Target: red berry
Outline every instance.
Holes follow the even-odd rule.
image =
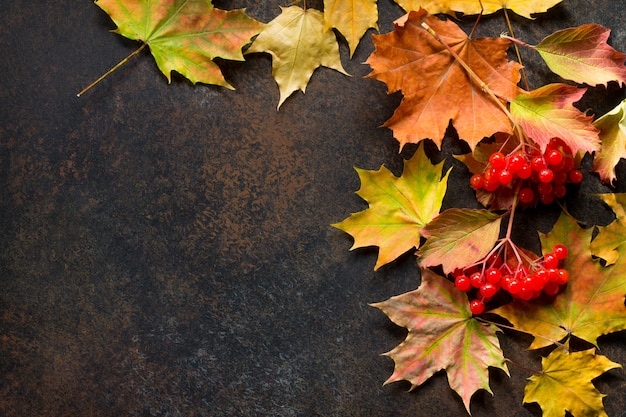
[[[525,204],[529,204],[530,203],[534,200],[535,196],[534,191],[530,188],[522,188],[519,193],[518,195],[519,201]]]
[[[546,168],[539,170],[538,175],[539,181],[542,183],[551,183],[554,177],[554,173],[551,169],[547,168]]]
[[[564,260],[567,258],[568,254],[568,250],[566,246],[561,244],[558,244],[553,247],[553,252],[559,261],[560,260]]]
[[[568,271],[564,269],[558,269],[557,272],[557,276],[556,283],[562,285],[566,284],[569,281],[570,275]]]
[[[513,279],[509,281],[508,288],[509,293],[513,295],[519,294],[519,291],[520,293],[522,287],[522,283],[518,280],[517,279]]]
[[[522,300],[527,301],[533,298],[534,296],[535,291],[529,286],[523,285],[520,291],[519,290],[519,295]]]
[[[500,171],[498,178],[500,184],[503,185],[507,185],[511,183],[513,179],[513,175],[509,170],[503,169],[505,170]]]
[[[508,169],[513,173],[515,173],[519,171],[526,163],[525,159],[522,153],[520,152],[519,152],[510,157],[509,162]]]
[[[573,170],[569,172],[569,181],[574,184],[579,184],[583,179],[583,173],[579,170]]]
[[[486,299],[490,299],[495,295],[498,290],[496,286],[493,284],[488,282],[481,286],[479,291],[482,296]]]
[[[560,287],[559,286],[556,282],[547,282],[543,290],[546,294],[551,296],[556,295],[559,291]]]
[[[470,280],[467,276],[463,275],[460,275],[455,278],[455,284],[456,288],[463,292],[465,292],[469,291],[472,287]]]
[[[470,302],[470,310],[472,314],[477,315],[483,313],[485,309],[485,305],[483,301],[476,299],[475,299]]]
[[[563,159],[563,156],[561,152],[557,149],[553,149],[549,151],[548,151],[546,155],[546,159],[549,165],[554,166],[555,166],[561,163]]]
[[[542,156],[536,156],[538,157],[534,157],[531,161],[531,166],[532,170],[536,172],[540,172],[542,170],[547,168],[546,164]]]
[[[500,282],[502,275],[501,270],[497,268],[488,268],[485,273],[486,281],[493,284],[496,284]]]
[[[474,174],[470,179],[470,186],[476,190],[483,188],[485,181],[483,175],[479,174]]]
[[[532,169],[530,165],[529,165],[525,162],[523,166],[516,172],[518,177],[522,179],[527,179],[531,177],[532,173]]]
[[[566,195],[567,191],[567,189],[564,184],[559,184],[554,186],[553,191],[555,198],[562,198]]]
[[[553,187],[551,183],[539,183],[537,186],[537,190],[540,195],[547,195],[553,193]]]
[[[485,279],[481,272],[476,272],[470,275],[470,281],[473,287],[478,288],[479,288],[485,283]]]
[[[540,195],[540,198],[539,198],[542,204],[547,205],[551,205],[554,200],[554,195],[555,194],[552,193],[548,194]]]
[[[500,152],[496,152],[489,156],[489,162],[493,168],[495,168],[499,170],[504,169],[506,165],[506,159],[504,155]]]
[[[551,269],[553,268],[557,268],[558,266],[559,259],[557,257],[554,253],[548,253],[544,255],[543,261],[543,265],[547,268]]]

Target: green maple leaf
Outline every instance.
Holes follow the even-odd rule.
[[[422,269],[422,281],[418,289],[371,305],[381,310],[396,324],[408,329],[407,339],[387,354],[395,361],[395,368],[393,374],[385,383],[407,380],[415,387],[420,385],[441,369],[446,371],[450,387],[460,395],[469,414],[471,397],[479,388],[490,392],[488,367],[500,368],[509,375],[506,363],[496,334],[498,330],[494,325],[482,323],[472,317],[466,295],[456,289],[453,283],[427,269]]]
[[[575,153],[579,151],[591,153],[599,149],[598,130],[592,125],[592,117],[586,115],[572,105],[581,99],[586,90],[581,88],[564,84],[550,84],[527,93],[518,95],[510,104],[510,111],[515,122],[520,125],[527,135],[537,143],[543,152],[550,141],[554,137],[561,138]]]
[[[255,40],[246,53],[266,52],[272,55],[272,73],[279,87],[280,97],[278,107],[294,92],[298,90],[305,92],[306,87],[314,71],[320,66],[326,66],[347,75],[341,64],[338,44],[334,32],[325,27],[324,14],[316,9],[305,9],[295,6],[285,8],[281,7],[282,13],[268,24]]]
[[[626,55],[615,50],[606,43],[611,30],[596,24],[586,24],[581,26],[557,31],[542,40],[534,49],[537,50],[548,66],[553,72],[566,79],[579,83],[583,83],[594,86],[600,84],[606,85],[610,81],[616,81],[621,84],[626,83],[626,68],[624,64]]]
[[[194,84],[198,82],[220,85],[229,88],[233,88],[224,78],[219,68],[212,60],[217,57],[232,60],[244,60],[241,49],[263,28],[263,24],[252,19],[246,15],[243,9],[230,11],[219,10],[213,7],[210,0],[162,0],[158,1],[138,0],[97,0],[96,4],[104,10],[118,26],[114,32],[130,39],[140,41],[149,46],[151,52],[160,70],[171,82],[171,72],[175,71],[186,77]]]
[[[593,171],[597,172],[603,182],[613,184],[616,179],[615,167],[622,158],[626,158],[626,100],[623,100],[620,104],[610,111],[597,119],[593,124],[600,131],[599,136],[601,140],[601,148],[594,156]]]
[[[354,244],[351,249],[376,245],[380,248],[375,270],[395,259],[412,248],[419,246],[421,234],[420,230],[438,214],[447,188],[448,171],[442,179],[443,162],[436,165],[432,164],[420,146],[413,157],[404,163],[404,169],[401,177],[395,177],[384,165],[377,171],[372,171],[357,169],[361,182],[361,188],[356,193],[369,203],[369,209],[353,214],[343,221],[332,225],[354,236]]]
[[[604,356],[595,354],[595,348],[584,351],[569,353],[560,348],[554,350],[550,355],[542,359],[542,373],[531,376],[525,388],[524,403],[537,402],[542,409],[544,417],[563,417],[567,411],[574,417],[607,417],[602,401],[603,395],[594,387],[591,381],[611,369],[621,368],[621,365],[611,361]]]
[[[568,248],[569,254],[562,267],[569,272],[570,278],[566,287],[551,304],[539,301],[525,301],[517,300],[491,311],[505,318],[520,330],[536,337],[529,348],[534,349],[548,346],[572,335],[596,345],[598,336],[626,329],[626,308],[623,303],[626,292],[626,257],[620,257],[614,265],[605,268],[591,257],[590,246],[593,229],[581,229],[573,218],[563,213],[550,233],[541,236],[543,253],[551,252],[555,244],[565,244]]]
[[[423,267],[441,265],[445,273],[450,273],[457,268],[470,265],[485,257],[493,247],[498,239],[502,217],[488,210],[481,210],[459,209],[453,208],[443,212],[426,225],[422,230],[422,235],[428,239],[418,251],[419,262]]]
[[[615,212],[616,218],[613,222],[606,226],[598,226],[599,233],[591,243],[590,249],[592,254],[605,260],[607,265],[612,265],[621,257],[621,253],[626,249],[626,213],[625,209],[626,201],[626,194],[622,193],[610,193],[597,195]]]

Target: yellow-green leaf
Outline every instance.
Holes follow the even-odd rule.
[[[295,6],[285,8],[281,7],[282,13],[269,23],[265,29],[258,36],[246,53],[266,52],[272,55],[272,74],[279,87],[280,93],[279,108],[287,97],[297,90],[305,91],[308,83],[314,71],[320,66],[326,66],[347,75],[341,64],[338,44],[334,32],[325,28],[324,13],[314,9],[305,9]]]
[[[370,246],[379,246],[379,253],[375,269],[392,261],[412,248],[419,246],[421,234],[420,230],[438,214],[447,188],[448,171],[442,179],[443,162],[436,165],[432,164],[420,146],[413,157],[404,163],[404,170],[401,177],[395,177],[384,165],[377,171],[372,171],[357,169],[361,182],[361,187],[357,194],[369,203],[369,209],[353,214],[342,222],[332,225],[354,236],[354,244],[351,249]]]
[[[612,184],[616,179],[615,167],[622,158],[626,158],[626,100],[624,100],[613,109],[596,120],[593,124],[599,131],[599,136],[601,140],[601,146],[599,151],[594,155],[593,171],[597,172],[603,182]]]
[[[324,0],[324,15],[326,24],[325,29],[336,28],[345,37],[348,43],[350,51],[350,56],[352,56],[362,37],[369,28],[373,28],[378,29],[378,15],[377,0]]]
[[[505,318],[521,331],[531,334],[536,337],[529,348],[534,349],[545,347],[572,335],[596,345],[598,336],[626,329],[626,307],[623,302],[626,291],[626,257],[620,257],[615,264],[609,267],[604,267],[592,258],[589,246],[593,230],[580,228],[573,217],[563,213],[551,232],[541,237],[543,253],[551,252],[555,244],[565,244],[570,252],[562,267],[569,272],[570,278],[566,288],[550,303],[538,301],[525,301],[517,300],[491,311]]]
[[[424,227],[421,234],[428,239],[418,251],[419,262],[423,267],[442,265],[444,272],[449,273],[460,267],[470,265],[485,257],[494,246],[499,236],[501,216],[488,210],[476,210],[452,208],[443,212]]]
[[[599,233],[591,243],[591,253],[596,256],[605,260],[607,265],[613,265],[620,257],[620,253],[626,250],[626,213],[625,209],[626,203],[626,194],[622,193],[609,193],[597,195],[615,212],[616,218],[613,222],[606,226],[598,226]]]
[[[159,68],[170,82],[172,71],[176,71],[194,83],[199,82],[233,88],[224,78],[219,68],[212,60],[217,57],[226,59],[243,61],[242,47],[249,43],[251,38],[262,30],[263,24],[248,17],[243,9],[230,11],[226,11],[214,8],[209,0],[97,0],[96,4],[106,12],[118,26],[115,32],[132,40],[138,40],[148,45]]]
[[[611,369],[621,368],[621,365],[611,361],[604,356],[595,354],[595,348],[584,351],[568,353],[558,347],[550,355],[542,359],[542,373],[531,376],[525,388],[524,403],[538,403],[543,412],[543,417],[564,417],[567,411],[574,417],[607,417],[602,400],[605,395],[599,392],[591,381]]]
[[[499,368],[509,374],[496,333],[498,329],[494,325],[482,323],[472,317],[466,295],[458,290],[451,282],[428,269],[422,269],[422,282],[417,290],[393,297],[383,302],[371,304],[384,312],[393,322],[409,330],[406,340],[386,354],[394,360],[395,366],[393,374],[385,383],[407,380],[415,387],[420,385],[441,369],[446,371],[450,387],[460,395],[469,414],[471,397],[479,388],[490,392],[488,367]]]
[[[431,14],[459,12],[470,15],[481,13],[485,15],[490,14],[505,8],[527,18],[531,18],[531,14],[546,12],[549,9],[563,0],[483,0],[480,2],[477,0],[394,0],[406,11],[417,10],[421,7],[427,10]]]

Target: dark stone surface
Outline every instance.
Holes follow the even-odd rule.
[[[389,130],[377,128],[393,114],[401,96],[387,96],[383,83],[363,78],[370,68],[362,64],[373,49],[369,31],[351,61],[342,43],[342,60],[352,78],[324,68],[315,73],[304,95],[296,93],[277,112],[278,90],[271,76],[271,60],[264,54],[250,55],[245,63],[221,63],[227,78],[238,90],[192,85],[177,75],[169,86],[146,51],[82,98],[75,98],[78,91],[138,46],[107,31],[115,27],[100,9],[88,1],[14,0],[0,7],[0,115],[0,224],[0,416],[462,416],[463,406],[441,373],[410,394],[405,383],[381,386],[394,367],[390,359],[379,355],[400,343],[405,333],[369,304],[415,288],[419,281],[411,255],[374,273],[375,250],[350,251],[351,237],[329,226],[366,206],[354,193],[360,184],[352,166],[376,170],[383,163],[397,171],[403,159]],[[593,21],[612,28],[611,44],[626,50],[626,8],[616,0],[568,0],[534,22],[513,16],[516,34],[533,44],[554,30]],[[521,405],[527,371],[512,366],[510,380],[500,371],[492,372],[493,397],[483,391],[474,395],[472,416],[540,416],[539,407]],[[592,193],[609,191],[594,178],[586,179],[571,212],[592,224],[608,224],[612,214],[593,200]],[[626,409],[624,373],[615,369],[597,380],[609,416],[620,417]],[[558,211],[550,209],[519,215],[519,239],[536,246],[535,229],[548,231]],[[223,1],[215,4],[225,8],[246,7],[252,16],[268,22],[290,1]],[[609,110],[624,97],[622,90],[614,87],[593,89],[581,105],[599,113]],[[539,352],[527,353],[528,337],[508,333],[500,343],[514,362],[539,364]],[[467,171],[454,170],[446,206],[475,204],[465,185]],[[601,339],[601,351],[615,361],[626,364],[624,332]],[[381,32],[388,32],[401,11],[386,0],[379,1]],[[503,16],[485,17],[479,31],[492,36],[505,30]],[[530,72],[534,86],[556,79],[541,67]]]

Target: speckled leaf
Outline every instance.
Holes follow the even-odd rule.
[[[451,20],[442,20],[427,13],[423,10],[410,12],[403,24],[396,23],[393,32],[381,35],[373,35],[375,50],[367,60],[373,71],[368,76],[384,82],[390,94],[400,90],[405,97],[385,126],[393,130],[394,136],[402,146],[429,138],[440,146],[451,121],[457,131],[460,138],[468,143],[473,151],[478,142],[498,132],[512,133],[512,125],[504,109],[505,99],[498,103],[487,94],[478,82],[474,81],[445,46],[424,29],[422,23],[427,24],[468,66],[496,95],[510,101],[520,92],[517,85],[520,79],[519,64],[508,59],[507,51],[511,42],[503,38],[490,38],[470,39],[462,29]]]
[[[215,9],[209,0],[97,0],[96,4],[108,14],[118,26],[115,32],[130,39],[141,41],[148,45],[160,70],[171,82],[171,72],[176,71],[195,83],[200,82],[233,88],[224,78],[219,68],[212,60],[217,57],[230,60],[244,60],[241,49],[263,28],[263,24],[252,19],[246,15],[243,9],[230,11]]]
[[[524,403],[537,402],[542,409],[543,417],[564,417],[567,411],[574,417],[607,417],[602,400],[605,395],[599,392],[591,381],[611,369],[621,368],[621,365],[611,361],[604,356],[595,354],[595,349],[569,353],[565,352],[563,348],[557,348],[542,360],[542,373],[531,376],[525,388]]]
[[[421,7],[429,11],[430,14],[461,12],[468,15],[481,13],[485,15],[490,14],[505,8],[530,19],[532,14],[545,12],[549,9],[563,0],[483,0],[480,2],[476,0],[395,0],[405,11],[417,10]]]
[[[422,235],[428,239],[418,251],[419,262],[423,267],[442,265],[444,272],[449,273],[460,267],[470,265],[485,257],[493,247],[498,239],[502,216],[488,210],[477,210],[453,208],[444,211],[425,226],[422,230]]]
[[[624,208],[626,207],[626,194],[622,193],[609,193],[596,195],[600,198],[612,209],[616,216],[615,220],[607,226],[598,226],[599,232],[597,236],[591,241],[591,253],[596,256],[605,260],[607,265],[612,265],[621,257],[622,253],[626,251],[626,212]]]
[[[552,71],[565,79],[579,83],[593,86],[601,84],[606,86],[609,81],[616,81],[622,85],[626,80],[626,68],[624,64],[626,57],[623,53],[617,51],[607,44],[610,30],[596,24],[586,24],[581,26],[557,31],[543,39],[535,48]]]
[[[626,257],[620,257],[615,264],[609,267],[604,267],[598,262],[592,259],[589,247],[593,230],[580,228],[573,218],[563,213],[549,234],[541,236],[543,253],[549,252],[557,244],[565,244],[568,248],[569,254],[562,267],[570,272],[570,279],[564,291],[558,295],[552,303],[543,303],[539,301],[525,301],[517,300],[491,311],[505,318],[520,330],[536,337],[529,348],[534,349],[548,346],[571,335],[597,345],[597,338],[602,335],[626,329],[626,307],[623,302],[626,291]]]
[[[550,84],[527,93],[518,95],[510,104],[510,110],[515,122],[521,126],[527,135],[538,144],[543,152],[552,138],[557,137],[562,139],[575,153],[579,151],[591,153],[599,149],[599,143],[598,130],[592,125],[592,116],[587,116],[575,107],[573,103],[581,99],[586,90],[581,88],[564,84]]]
[[[324,16],[326,24],[325,29],[335,28],[345,37],[348,43],[351,57],[353,55],[362,37],[369,28],[373,28],[378,29],[378,15],[377,0],[324,0]]]
[[[626,158],[626,100],[623,100],[620,104],[610,111],[596,120],[593,124],[600,131],[599,136],[601,140],[601,146],[599,151],[594,155],[593,170],[599,174],[602,181],[606,183],[613,184],[616,179],[615,167],[622,158]]]
[[[394,360],[395,366],[393,374],[385,383],[407,380],[415,387],[420,385],[441,369],[446,371],[450,387],[460,395],[469,414],[471,397],[479,388],[490,392],[488,367],[493,367],[508,371],[496,333],[498,329],[493,325],[482,323],[472,317],[467,296],[455,288],[454,284],[428,269],[422,269],[422,281],[419,289],[371,305],[382,310],[395,324],[408,328],[408,335],[402,343],[386,354]]]
[[[337,40],[333,31],[325,28],[324,14],[318,10],[312,9],[305,10],[296,6],[281,8],[281,14],[269,23],[265,30],[259,34],[246,53],[266,52],[272,55],[272,74],[279,87],[280,95],[278,107],[294,92],[298,90],[305,92],[308,83],[313,73],[318,67],[323,66],[334,69],[344,74],[348,75],[342,67]]]
[[[377,171],[372,171],[357,169],[361,182],[361,187],[357,194],[369,203],[369,209],[353,214],[342,222],[332,225],[354,236],[354,244],[351,249],[377,245],[380,249],[375,269],[392,261],[412,248],[419,246],[421,234],[420,230],[438,214],[447,188],[448,171],[442,179],[443,162],[434,166],[425,154],[421,145],[413,157],[404,163],[404,169],[401,177],[396,177],[383,166]]]

